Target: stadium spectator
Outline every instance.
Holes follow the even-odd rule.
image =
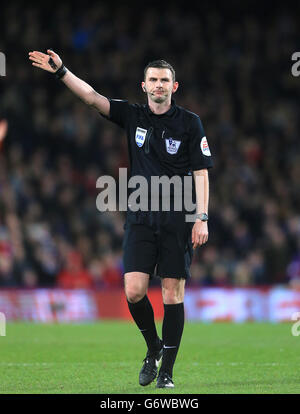
[[[87,289],[92,288],[93,284],[92,278],[90,274],[84,267],[82,261],[81,255],[74,251],[70,251],[66,256],[66,261],[64,266],[61,271],[58,275],[57,280],[58,287],[66,289]]]

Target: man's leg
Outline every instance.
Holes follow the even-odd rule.
[[[167,373],[172,379],[173,372],[173,368],[179,348],[184,326],[184,299],[185,279],[162,278],[162,292],[164,307],[164,316],[162,330],[162,337],[164,345],[162,363],[160,370],[161,373]]]
[[[134,320],[144,337],[149,351],[153,353],[157,351],[158,343],[158,338],[154,318],[153,308],[147,296],[147,292],[149,281],[149,275],[141,272],[131,272],[125,274],[125,292],[130,312]]]
[[[149,275],[141,272],[131,272],[125,274],[125,291],[130,312],[135,322],[145,339],[148,349],[144,363],[139,375],[139,383],[143,386],[150,384],[155,378],[157,374],[158,364],[162,355],[162,342],[158,337],[155,324],[153,308],[147,296],[147,292],[149,281]]]

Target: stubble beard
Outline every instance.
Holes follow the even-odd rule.
[[[150,94],[150,97],[153,102],[158,103],[163,103],[168,100],[168,95],[166,95],[158,96]]]

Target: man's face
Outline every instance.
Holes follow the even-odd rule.
[[[162,103],[168,100],[172,94],[177,90],[178,86],[178,82],[173,82],[171,69],[165,68],[153,68],[149,67],[146,73],[146,78],[144,82],[142,82],[142,86],[149,97],[153,102],[158,103]]]

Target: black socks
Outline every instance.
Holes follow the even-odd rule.
[[[136,324],[140,330],[143,335],[150,353],[156,353],[158,349],[159,345],[159,340],[156,329],[154,318],[154,314],[152,306],[146,294],[139,302],[133,303],[128,302],[128,306],[131,314]]]
[[[162,372],[167,372],[172,377],[174,365],[182,336],[184,325],[184,303],[179,303],[177,304],[164,304],[164,317],[162,327],[162,339],[164,345],[162,363],[160,370]],[[127,301],[130,312],[136,324],[143,335],[150,353],[156,353],[159,346],[159,340],[156,329],[153,310],[152,306],[146,294],[139,302],[133,303]]]
[[[164,304],[164,316],[162,328],[162,337],[164,345],[163,352],[162,364],[160,370],[162,372],[166,372],[172,377],[173,372],[173,368],[179,347],[183,331],[184,323],[184,303],[179,303],[177,304]]]

